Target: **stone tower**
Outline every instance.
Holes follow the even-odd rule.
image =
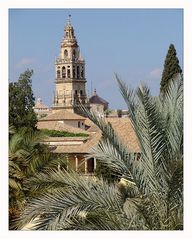
[[[61,43],[60,54],[55,63],[56,73],[56,86],[52,109],[54,113],[57,110],[65,109],[74,113],[80,113],[79,111],[78,104],[83,104],[86,108],[90,108],[88,99],[86,93],[85,65],[85,61],[81,56],[79,47],[74,33],[74,29],[71,23],[70,14],[67,24],[64,29],[64,37]]]

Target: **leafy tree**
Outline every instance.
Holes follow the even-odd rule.
[[[35,101],[32,90],[32,82],[31,78],[33,74],[33,70],[26,70],[25,72],[21,74],[18,81],[16,82],[10,82],[9,85],[9,124],[13,125],[16,129],[18,129],[22,127],[26,127],[35,129],[35,126],[37,122],[37,118],[35,113],[33,109],[33,107],[35,104],[34,99]]]
[[[31,201],[26,208],[19,221],[18,228],[21,228],[35,218],[33,229],[52,230],[181,230],[183,227],[183,82],[180,76],[171,81],[168,88],[163,101],[161,97],[151,97],[149,89],[145,86],[141,86],[134,92],[127,87],[124,83],[117,78],[120,88],[121,93],[124,98],[129,110],[129,114],[140,146],[140,153],[135,153],[129,152],[126,146],[122,144],[111,125],[87,110],[82,105],[82,108],[89,118],[100,128],[103,136],[99,143],[92,151],[88,157],[98,159],[111,169],[117,173],[121,177],[119,182],[109,184],[102,179],[88,178],[73,172],[69,173],[64,170],[50,170],[44,173],[39,174],[29,181],[36,187],[41,187],[42,184],[56,184],[59,180],[61,187],[54,190],[54,194],[49,192],[42,196]]]
[[[175,76],[176,74],[181,73],[182,73],[182,70],[180,66],[179,65],[179,59],[178,61],[176,50],[173,44],[170,44],[166,57],[164,64],[164,69],[163,71],[160,86],[161,84],[160,91],[163,94],[167,91],[169,83]]]

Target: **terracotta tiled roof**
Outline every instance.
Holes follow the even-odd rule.
[[[129,152],[140,152],[140,149],[138,143],[137,138],[133,129],[131,122],[129,118],[107,118],[106,121],[111,123],[114,129],[117,133],[120,139],[124,145],[128,148]],[[96,146],[101,138],[101,132],[97,127],[95,131],[95,133],[91,131],[89,137],[86,142],[80,145],[74,146],[75,145],[68,146],[70,145],[64,146],[57,146],[57,148],[52,152],[59,153],[89,153],[90,149]],[[85,123],[90,123],[89,125],[94,124],[89,120],[87,118]]]
[[[93,147],[97,146],[97,143],[98,145],[100,138],[101,140],[101,135],[102,137],[101,131],[99,131],[95,133],[91,133],[89,138],[86,143],[87,144],[82,145],[82,147],[85,152],[89,152]]]
[[[85,123],[84,121],[86,128],[87,126],[87,131],[90,132],[95,132],[99,131],[99,128],[88,118],[86,118]]]
[[[53,113],[41,119],[38,120],[41,121],[54,121],[58,120],[56,121],[63,120],[85,120],[85,118],[79,115],[66,110],[58,110],[58,112]]]
[[[118,115],[116,111],[113,111],[109,113],[108,118],[113,117],[118,117]]]
[[[89,137],[86,142],[79,145],[72,145],[74,144],[68,145],[59,145],[51,152],[58,153],[75,154],[75,153],[84,154],[88,153],[91,149],[92,148],[97,145],[101,137],[101,133],[99,132],[95,133],[93,133],[89,135]]]
[[[65,131],[73,133],[84,133],[88,134],[90,133],[82,129],[70,126],[64,123],[63,123],[56,121],[38,121],[37,126],[38,129],[48,129],[52,130]]]
[[[117,134],[124,145],[126,145],[129,151],[132,152],[140,152],[140,148],[138,142],[137,137],[135,133],[130,119],[128,118],[107,118],[107,122],[109,122],[113,125],[112,126],[117,133]]]

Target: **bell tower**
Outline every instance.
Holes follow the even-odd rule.
[[[85,67],[85,63],[84,59],[80,56],[80,51],[77,40],[74,33],[74,29],[71,23],[71,16],[69,15],[68,21],[64,29],[64,37],[61,43],[60,49],[60,53],[59,57],[55,60],[56,78],[56,82],[55,80],[56,85],[54,97],[52,110],[54,111],[58,110],[65,109],[74,113],[80,113],[78,108],[78,104],[83,104],[86,108],[90,108],[88,99],[86,93],[86,88]]]

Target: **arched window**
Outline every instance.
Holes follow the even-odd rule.
[[[64,56],[67,57],[68,56],[68,52],[65,48],[64,52]]]
[[[79,66],[77,66],[77,78],[79,78]]]
[[[57,78],[60,78],[60,70],[57,70]]]
[[[83,95],[83,91],[81,89],[80,91],[80,95],[82,96]]]
[[[66,70],[64,66],[62,68],[62,78],[66,78]]]
[[[80,128],[80,122],[78,120],[78,128]]]
[[[74,48],[72,56],[73,60],[75,60],[76,56],[76,52]]]
[[[72,28],[71,33],[72,37],[74,37],[74,32]]]
[[[84,69],[82,65],[81,70],[81,78],[85,77],[84,76]]]
[[[75,66],[73,66],[73,78],[76,78],[75,70]]]
[[[67,69],[67,77],[70,78],[70,69]]]

